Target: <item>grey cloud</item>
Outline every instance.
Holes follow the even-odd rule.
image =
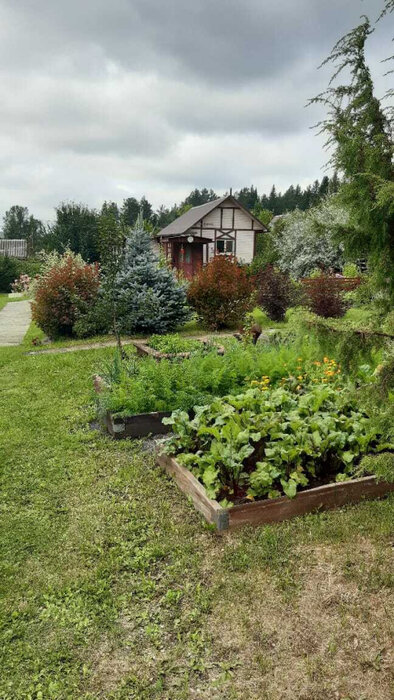
[[[377,17],[383,0],[275,0],[194,0],[111,0],[0,0],[0,86],[3,104],[0,114],[1,211],[14,203],[28,204],[36,214],[45,215],[61,199],[78,199],[97,206],[103,198],[120,199],[127,194],[145,194],[156,203],[178,201],[193,187],[206,185],[219,191],[252,183],[267,189],[274,181],[281,187],[322,176],[320,168],[327,158],[321,143],[308,128],[323,114],[318,109],[304,110],[305,101],[326,86],[330,70],[315,70],[338,37],[357,22],[362,11]],[[384,68],[379,62],[390,50],[391,26],[390,21],[380,24],[368,52],[380,92],[385,90]]]
[[[362,11],[370,11],[372,17],[377,15],[381,4],[379,0],[366,0],[362,3],[358,0],[333,0],[329,3],[312,0],[282,0],[275,2],[248,0],[241,3],[237,0],[201,0],[193,3],[182,0],[111,0],[71,0],[67,2],[44,0],[18,1],[6,0],[2,3],[11,29],[2,36],[3,56],[12,56],[15,66],[24,65],[19,42],[15,41],[15,35],[23,34],[24,49],[30,56],[30,64],[26,69],[45,65],[47,54],[66,55],[70,66],[91,72],[104,70],[105,60],[113,60],[129,70],[157,71],[173,75],[183,76],[187,73],[209,82],[228,81],[233,82],[253,80],[261,76],[274,76],[295,59],[314,52],[318,61],[323,44],[328,51],[340,32],[350,29]]]

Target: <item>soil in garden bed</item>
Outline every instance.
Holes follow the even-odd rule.
[[[326,466],[321,467],[322,473],[314,477],[310,475],[308,484],[304,486],[300,485],[297,488],[297,493],[336,483],[336,477],[342,470],[331,463]],[[247,495],[247,489],[234,484],[233,489],[233,494],[229,496],[230,487],[224,487],[219,493],[216,500],[220,502],[223,498],[236,505],[240,505],[250,503],[251,499]],[[244,470],[247,473],[252,473],[256,468],[256,462],[262,461],[263,456],[253,454],[246,462]],[[269,500],[268,496],[253,499],[254,502]],[[373,476],[373,474],[364,474],[364,476]],[[348,476],[350,481],[352,476]]]

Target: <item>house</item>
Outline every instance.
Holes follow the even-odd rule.
[[[253,260],[256,249],[256,238],[258,234],[267,231],[267,227],[254,216],[230,194],[202,205],[191,208],[157,234],[159,242],[166,257],[176,269],[181,270],[187,278],[191,278],[201,266],[209,261],[216,255],[228,255],[235,256],[240,263],[249,263]]]

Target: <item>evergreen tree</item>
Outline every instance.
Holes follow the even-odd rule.
[[[121,209],[121,216],[123,224],[131,228],[134,226],[141,211],[144,221],[150,221],[153,213],[152,207],[149,201],[143,196],[139,202],[135,197],[131,197],[124,199]]]
[[[116,202],[112,202],[110,200],[109,202],[105,201],[102,206],[101,209],[100,218],[109,214],[112,214],[119,223],[120,220],[120,213],[119,208]],[[100,219],[99,221],[99,239],[100,237]]]
[[[102,279],[98,303],[94,312],[95,317],[103,318],[103,326],[109,323],[117,339],[119,349],[122,354],[120,335],[121,330],[118,315],[117,292],[117,276],[121,268],[124,257],[124,249],[126,237],[126,228],[123,222],[116,204],[112,202],[104,202],[99,219],[99,247],[101,263]]]
[[[328,135],[328,146],[332,148],[331,164],[345,176],[339,195],[341,200],[350,212],[352,225],[343,241],[347,252],[351,258],[368,256],[371,269],[375,271],[381,287],[388,290],[394,298],[394,182],[392,127],[379,101],[374,95],[374,86],[365,57],[365,45],[372,31],[368,18],[364,17],[363,22],[338,41],[330,55],[324,63],[334,62],[336,69],[327,91],[310,101],[322,103],[328,107],[328,118],[320,124],[321,130]],[[344,71],[351,76],[349,83],[333,87],[333,81]]]
[[[250,188],[246,187],[243,188],[238,192],[235,195],[239,202],[245,207],[249,210],[254,209],[258,203],[259,200],[258,195],[257,188],[252,185]]]
[[[328,194],[329,184],[329,180],[328,176],[324,176],[319,186],[318,195],[319,195],[319,199],[323,197],[327,194]]]
[[[340,181],[336,170],[334,173],[332,177],[329,181],[328,190],[328,194],[334,194],[339,191],[340,185]]]
[[[28,252],[31,253],[39,249],[43,240],[45,234],[45,230],[42,222],[37,219],[33,216],[29,214],[28,208],[18,205],[13,205],[4,215],[3,220],[2,237],[9,239],[25,239],[27,242]]]
[[[275,185],[273,185],[268,199],[268,204],[267,208],[274,214],[279,214],[278,207],[278,199],[276,191]]]
[[[46,238],[46,246],[50,249],[63,253],[68,248],[76,254],[80,254],[85,261],[94,262],[99,259],[98,242],[98,215],[96,211],[88,208],[86,205],[72,202],[67,203],[61,203],[56,209],[56,220],[54,225],[50,227],[49,232]]]
[[[213,201],[218,198],[217,194],[211,189],[203,188],[200,191],[197,187],[189,194],[181,204],[181,208],[186,205],[190,205],[192,207],[199,206],[208,202]]]
[[[153,251],[151,237],[144,227],[142,215],[140,215],[126,242],[122,263],[119,271],[116,275],[115,288],[116,312],[120,331],[131,334],[136,332],[153,333],[166,333],[173,330],[189,318],[189,311],[186,300],[186,285],[177,281],[174,271],[165,266],[160,266],[157,257]]]

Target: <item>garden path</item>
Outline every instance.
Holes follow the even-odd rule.
[[[92,343],[71,345],[66,347],[56,348],[50,348],[39,350],[30,351],[26,352],[26,355],[38,355],[59,354],[66,353],[110,347],[116,347],[117,343],[116,340],[97,342]],[[133,339],[122,340],[122,346],[131,345],[137,340],[140,342],[148,342],[148,338],[137,337]],[[230,337],[234,334],[231,332],[227,333],[212,333],[215,337],[220,338]],[[202,338],[207,336],[195,336],[191,335],[189,336],[185,336],[192,339],[197,337]]]
[[[0,312],[0,346],[15,346],[21,343],[29,327],[31,320],[31,310],[30,301],[8,302]]]

